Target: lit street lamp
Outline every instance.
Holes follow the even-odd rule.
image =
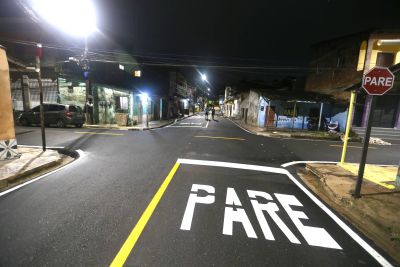
[[[96,25],[96,17],[94,7],[90,0],[30,0],[31,6],[36,13],[45,20],[59,29],[67,33],[72,35],[84,37],[97,30]]]
[[[87,107],[90,91],[89,70],[88,51],[87,38],[90,33],[97,31],[95,10],[91,0],[29,0],[29,2],[35,12],[46,21],[59,29],[69,34],[77,36],[84,37],[85,49],[81,60],[81,64],[84,71],[84,76],[86,84],[86,113],[87,119],[89,118],[88,105]],[[72,14],[74,18],[71,18]],[[90,117],[92,121],[92,116],[90,116]]]

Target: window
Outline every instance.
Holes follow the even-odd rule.
[[[81,107],[72,105],[70,106],[69,107],[69,111],[72,112],[82,112],[82,111]]]
[[[376,66],[383,67],[389,67],[393,65],[395,57],[394,58],[395,54],[393,53],[389,53],[381,52],[377,54]]]
[[[40,110],[40,106],[37,106],[31,109],[33,110],[31,111],[35,112],[39,112]]]
[[[358,64],[357,67],[357,71],[360,71],[364,69],[365,56],[366,54],[367,42],[365,41],[364,40],[361,44],[359,54]]]
[[[128,110],[128,97],[124,96],[120,96],[122,97],[116,97],[116,109],[119,110]]]
[[[64,106],[58,105],[49,105],[48,108],[47,112],[48,111],[60,111],[64,110]]]
[[[69,111],[72,112],[77,112],[78,110],[76,106],[69,106]]]

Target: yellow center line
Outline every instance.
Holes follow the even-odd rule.
[[[362,149],[362,147],[356,146],[346,146],[349,148],[357,148]],[[329,145],[332,147],[338,147],[342,148],[344,146],[342,145]],[[369,146],[369,149],[376,149],[378,148],[374,147]]]
[[[193,136],[196,138],[203,138],[218,139],[231,140],[235,140],[244,141],[247,139],[240,138],[228,137],[224,137],[208,136]]]
[[[179,163],[175,163],[175,164],[163,182],[147,207],[124,243],[116,256],[112,262],[110,266],[113,267],[118,267],[123,266],[141,234],[159,202],[180,165]]]
[[[76,132],[74,133],[81,134],[90,134],[105,135],[120,136],[126,135],[124,134],[113,133],[101,132]]]

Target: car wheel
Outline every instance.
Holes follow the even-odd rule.
[[[84,125],[80,124],[76,124],[77,129],[78,128],[80,128]]]
[[[57,119],[56,126],[59,128],[64,128],[65,126],[65,122],[63,120],[59,119],[58,121]]]
[[[30,125],[29,121],[25,118],[21,118],[20,120],[20,124],[23,126],[30,126]]]

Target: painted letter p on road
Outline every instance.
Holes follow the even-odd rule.
[[[215,199],[215,195],[209,195],[202,197],[197,195],[197,194],[199,190],[203,190],[210,194],[215,194],[215,188],[211,186],[207,185],[193,184],[191,190],[187,204],[184,215],[181,225],[180,229],[183,230],[190,230],[196,203],[205,204],[210,204],[214,203]]]

